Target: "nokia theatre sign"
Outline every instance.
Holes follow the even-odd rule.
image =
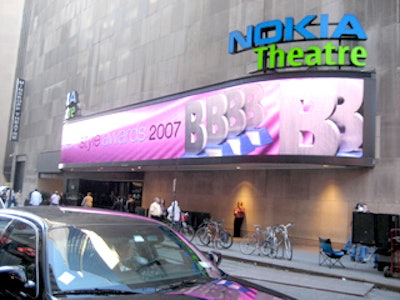
[[[350,40],[363,41],[367,40],[367,36],[356,16],[351,14],[345,14],[338,23],[331,23],[328,14],[323,14],[319,16],[313,15],[308,15],[301,20],[296,22],[293,17],[287,17],[284,21],[278,20],[272,20],[260,23],[255,26],[251,25],[247,26],[246,34],[236,30],[229,33],[229,54],[235,54],[247,50],[253,49],[257,57],[257,71],[265,71],[269,69],[300,67],[334,66],[339,67],[344,66],[365,67],[368,54],[366,48],[358,45],[353,47],[346,45],[341,45],[341,40]],[[300,42],[322,41],[323,40],[328,41],[321,45],[310,45],[305,48],[296,46],[289,49],[278,48],[278,44]],[[332,41],[339,41],[336,46]]]

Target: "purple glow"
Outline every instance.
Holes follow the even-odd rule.
[[[103,116],[67,123],[63,126],[61,164],[181,159],[191,157],[266,155],[319,155],[353,157],[363,157],[363,117],[359,112],[363,100],[364,84],[362,79],[342,78],[295,78],[253,82],[199,94]],[[217,109],[227,109],[225,103],[235,98],[235,103],[239,103],[242,97],[244,105],[239,111],[247,117],[242,125],[235,117],[224,117],[219,119]],[[187,104],[199,103],[196,118],[191,117],[191,122],[198,118],[199,124],[191,127],[200,130],[195,134],[186,123]],[[228,120],[219,124],[215,123],[212,128],[215,132],[211,132],[206,126],[213,118],[219,121]],[[201,150],[188,151],[187,140],[191,135],[194,148]],[[232,128],[241,125],[246,128],[237,133]],[[307,142],[300,138],[301,132],[306,132],[308,137]],[[214,142],[220,135],[224,138],[221,143]],[[211,101],[217,106],[207,111]],[[223,131],[225,122],[229,127],[227,132]],[[343,104],[339,103],[338,98],[345,100]],[[217,116],[210,116],[211,111]]]

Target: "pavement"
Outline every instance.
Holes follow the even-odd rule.
[[[256,250],[253,254],[249,255],[242,254],[240,250],[240,238],[234,238],[234,244],[228,249],[215,249],[212,247],[201,245],[194,240],[193,242],[201,251],[206,252],[213,249],[221,252],[222,256],[221,268],[226,272],[232,275],[236,275],[248,279],[268,281],[274,283],[279,283],[330,291],[360,296],[365,296],[372,288],[377,288],[400,292],[400,277],[385,277],[383,273],[374,268],[372,262],[362,263],[351,261],[349,255],[345,255],[341,260],[344,266],[336,265],[330,268],[328,265],[319,265],[319,248],[307,246],[293,246],[293,257],[291,261],[286,260],[282,258],[271,258],[263,255]],[[230,268],[224,266],[224,260],[229,260],[244,263],[243,268]],[[251,269],[255,271],[248,272],[248,264],[256,266],[274,268],[274,272],[270,273],[252,268]],[[310,276],[301,276],[307,274]]]

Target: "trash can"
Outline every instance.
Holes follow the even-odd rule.
[[[200,226],[204,219],[211,219],[211,214],[207,212],[199,212],[189,211],[189,222],[196,231],[199,226]]]

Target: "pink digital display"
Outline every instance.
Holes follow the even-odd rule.
[[[100,116],[66,122],[63,126],[61,160],[62,164],[98,163],[111,162],[160,160],[194,158],[242,156],[278,156],[282,155],[344,157],[363,158],[363,141],[364,119],[363,112],[364,90],[364,80],[360,78],[322,77],[311,78],[291,78],[256,81],[187,96],[167,101]]]

